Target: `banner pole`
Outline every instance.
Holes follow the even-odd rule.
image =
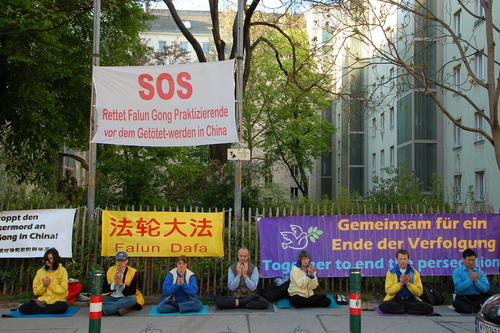
[[[242,138],[241,124],[242,120],[243,100],[243,61],[244,57],[243,44],[243,15],[245,8],[244,9],[245,2],[242,0],[238,0],[237,25],[237,52],[236,75],[236,117],[238,136],[238,141],[235,148],[239,149]],[[241,219],[241,201],[242,179],[242,161],[239,159],[235,161],[235,179],[234,202],[234,214],[235,222],[238,223]]]
[[[91,102],[90,109],[89,142],[88,161],[89,168],[88,173],[87,186],[88,190],[87,205],[88,212],[87,217],[87,221],[91,223],[94,219],[95,201],[96,171],[96,156],[97,144],[91,142],[95,132],[95,119],[96,114],[95,109],[95,91],[93,79],[93,72],[94,66],[99,66],[100,23],[101,0],[94,0],[94,13],[93,48],[93,53],[92,62],[93,62],[92,71]]]

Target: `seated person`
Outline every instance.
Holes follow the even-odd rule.
[[[196,279],[194,273],[187,268],[188,264],[188,260],[186,256],[180,256],[177,260],[176,267],[171,270],[167,275],[163,283],[163,292],[164,294],[157,307],[158,312],[162,313],[181,312],[179,313],[190,312],[195,312],[200,311],[204,306],[197,296],[198,288]]]
[[[243,308],[254,309],[268,309],[269,303],[266,299],[255,292],[259,278],[259,273],[257,267],[248,262],[250,254],[246,247],[241,247],[238,252],[238,262],[230,266],[228,270],[228,288],[231,292],[233,296],[225,296],[219,297],[216,301],[217,308],[226,309]]]
[[[485,293],[489,290],[490,285],[487,278],[483,271],[475,267],[476,253],[471,249],[465,249],[462,254],[463,265],[455,269],[452,274],[454,285],[454,292],[456,295],[453,304],[453,306],[457,312],[464,313],[476,313],[480,311],[482,305],[489,296]]]
[[[423,287],[419,273],[408,262],[410,257],[408,251],[401,249],[396,252],[397,264],[386,273],[386,279],[385,286],[386,296],[383,302],[379,304],[379,308],[382,312],[394,314],[402,314],[406,313],[411,314],[428,315],[433,313],[433,306],[421,300],[419,297],[423,292]]]
[[[131,308],[141,310],[145,302],[143,296],[137,288],[137,270],[127,265],[129,261],[127,252],[120,251],[116,254],[115,259],[116,265],[107,269],[103,283],[103,294],[102,309],[103,315],[112,315],[117,314],[123,316],[127,314]]]
[[[44,267],[38,270],[33,281],[33,292],[38,298],[31,299],[29,302],[22,304],[18,307],[19,312],[25,315],[38,314],[59,314],[64,313],[68,310],[68,305],[66,301],[68,294],[68,275],[66,270],[60,262],[61,258],[58,252],[54,247],[45,252],[44,257]]]
[[[306,251],[301,251],[299,254],[297,263],[294,264],[290,272],[290,284],[288,290],[290,296],[289,301],[291,305],[297,308],[306,307],[327,307],[331,304],[331,300],[325,295],[315,295],[314,291],[319,285],[318,280],[316,277],[316,267],[310,264],[311,259],[310,254]]]

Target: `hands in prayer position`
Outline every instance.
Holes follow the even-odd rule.
[[[410,276],[407,274],[402,274],[400,278],[400,285],[402,286],[407,285],[407,287],[410,283],[409,278],[410,280]]]
[[[48,287],[49,286],[51,282],[51,278],[50,277],[46,277],[42,279],[42,284],[43,282],[44,287]]]

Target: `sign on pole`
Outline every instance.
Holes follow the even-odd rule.
[[[231,143],[238,142],[235,114],[234,79],[234,60],[166,66],[106,67],[94,67],[93,77],[96,93],[97,129],[91,142],[96,143],[143,146],[186,146]]]

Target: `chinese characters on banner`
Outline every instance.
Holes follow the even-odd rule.
[[[166,147],[216,144],[238,142],[235,112],[234,81],[234,60],[190,64],[159,66],[94,67],[93,81],[96,93],[96,113],[97,129],[91,142],[96,143],[143,146],[155,146]]]
[[[258,221],[261,259],[259,272],[265,277],[288,276],[292,265],[296,262],[300,251],[304,250],[309,252],[317,268],[318,277],[349,277],[351,267],[361,267],[363,276],[385,276],[386,272],[396,264],[395,253],[398,249],[407,249],[410,254],[410,263],[423,275],[451,275],[454,269],[462,264],[462,251],[467,248],[472,248],[477,254],[476,266],[489,275],[498,274],[500,270],[500,252],[497,244],[500,239],[500,214],[390,214],[386,215],[353,215],[274,217],[263,218]]]
[[[163,212],[109,211],[102,211],[102,256],[113,256],[119,251],[126,251],[130,256],[149,257],[167,257],[185,255],[191,257],[224,257],[223,239],[224,213]]]
[[[72,258],[72,243],[73,225],[76,212],[76,209],[46,209],[42,210],[5,211],[0,212],[0,258],[38,258],[43,257],[44,253],[50,248],[56,248],[61,256],[67,258]]]

